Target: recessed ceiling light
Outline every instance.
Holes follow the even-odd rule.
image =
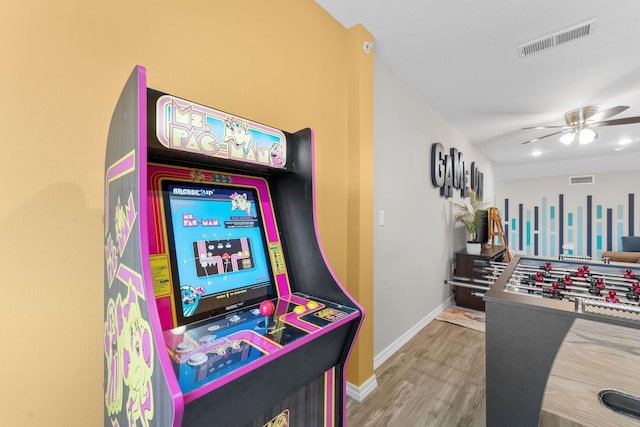
[[[630,144],[632,141],[632,140],[628,138],[626,138],[619,140],[617,143],[622,146]]]
[[[622,147],[618,147],[614,148],[614,152],[615,150],[616,152],[624,150],[624,148]]]
[[[542,155],[542,151],[536,150],[531,153],[532,156],[537,157],[541,155]]]

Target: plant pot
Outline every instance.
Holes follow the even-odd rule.
[[[473,255],[477,255],[481,253],[481,243],[471,242],[467,242],[466,245],[466,249],[467,253]]]

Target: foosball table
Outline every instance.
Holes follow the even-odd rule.
[[[610,309],[615,311],[640,313],[640,265],[634,269],[627,266],[621,267],[609,264],[587,264],[582,261],[541,261],[537,259],[521,258],[519,263],[514,266],[504,287],[504,291],[514,293],[574,302],[578,310],[584,310],[586,306],[597,307]],[[485,279],[496,281],[509,265],[502,263],[492,263],[485,268]]]
[[[487,426],[532,426],[545,425],[541,414],[549,415],[544,408],[550,399],[559,399],[548,388],[556,384],[549,380],[556,374],[559,364],[555,356],[569,354],[566,350],[569,340],[581,350],[574,351],[579,363],[584,365],[576,371],[603,370],[586,366],[589,362],[607,364],[606,348],[621,349],[618,336],[638,337],[631,342],[628,364],[636,366],[640,361],[640,264],[608,263],[583,259],[557,259],[517,256],[509,263],[491,263],[484,267],[484,279],[491,284],[484,297],[486,316],[486,394]],[[632,423],[640,423],[638,419],[629,418],[628,414],[620,414],[606,406],[594,391],[587,397],[594,402],[571,402],[571,393],[562,394],[565,407],[591,406],[602,409],[609,425],[625,425],[626,419],[633,419]],[[627,370],[619,374],[612,368],[603,384],[591,384],[598,389],[615,388],[620,380],[635,376],[629,394],[640,396],[640,373],[635,370]],[[597,352],[575,337],[582,335],[585,328],[595,331],[605,331],[593,341],[605,349],[602,353]],[[596,425],[591,421],[567,416],[576,425]],[[564,372],[560,374],[564,383],[572,382],[571,374]],[[640,400],[630,406],[637,405],[640,412]],[[578,387],[586,387],[583,381]]]

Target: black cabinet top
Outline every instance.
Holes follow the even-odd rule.
[[[482,249],[480,254],[474,256],[492,258],[498,255],[506,250],[508,248],[505,246],[495,246],[483,245]],[[470,255],[472,254],[468,254],[466,250],[462,251],[457,253],[461,254],[465,254]]]

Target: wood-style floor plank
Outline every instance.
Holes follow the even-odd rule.
[[[484,333],[440,321],[433,320],[429,324],[376,370],[377,387],[361,404],[349,398],[347,405],[347,427],[399,426],[414,427],[485,426],[485,338]]]

